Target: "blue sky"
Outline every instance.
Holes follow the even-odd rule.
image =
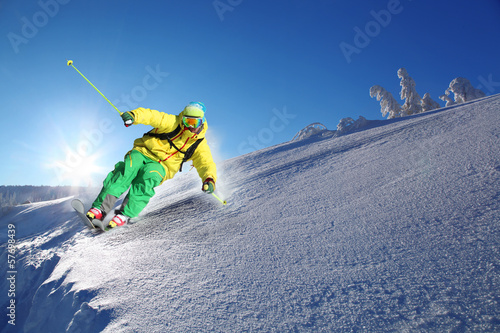
[[[176,114],[190,101],[198,100],[206,103],[210,143],[216,160],[221,161],[254,150],[290,140],[300,129],[313,122],[320,122],[334,130],[341,118],[363,116],[368,119],[382,119],[379,103],[369,96],[369,88],[378,83],[399,99],[398,68],[405,67],[416,82],[420,96],[427,92],[444,107],[438,98],[455,77],[466,77],[488,95],[500,93],[500,0],[463,1],[399,0],[367,1],[251,1],[247,0],[187,1],[104,1],[58,0],[22,1],[5,0],[0,3],[0,89],[2,104],[2,137],[3,157],[0,169],[0,185],[99,185],[104,177],[132,146],[133,140],[150,129],[146,126],[124,127],[118,114],[73,68],[66,66],[66,59],[72,59],[76,67],[123,112],[140,106]],[[347,55],[339,46],[348,44],[357,50]]]

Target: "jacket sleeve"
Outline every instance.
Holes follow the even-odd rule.
[[[134,114],[134,124],[140,124],[153,126],[153,127],[162,129],[163,128],[171,128],[176,122],[177,116],[146,108],[139,108],[130,111]]]
[[[210,149],[206,139],[200,143],[192,157],[193,165],[196,169],[200,177],[203,181],[208,178],[212,178],[215,182],[217,181],[216,168],[216,164],[214,163]]]

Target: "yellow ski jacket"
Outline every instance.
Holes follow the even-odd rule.
[[[182,123],[182,112],[178,115],[173,115],[145,108],[138,108],[131,111],[134,115],[134,124],[140,124],[153,126],[155,128],[149,132],[154,134],[171,133],[180,126],[180,132],[171,139],[172,143],[181,151],[184,152],[199,139],[204,138],[208,127],[205,120],[202,131],[198,134],[190,132]],[[145,134],[143,137],[135,140],[133,149],[138,151],[149,158],[158,162],[164,167],[166,175],[162,181],[173,178],[180,168],[185,154],[180,152],[165,139],[165,140]],[[201,141],[190,159],[197,170],[198,174],[203,181],[211,177],[216,183],[216,168],[207,140]]]

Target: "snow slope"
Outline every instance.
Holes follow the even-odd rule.
[[[1,332],[320,332],[500,332],[499,228],[500,210],[500,96],[496,95],[462,105],[397,120],[371,122],[371,128],[341,137],[332,137],[326,132],[305,140],[286,143],[219,163],[218,193],[229,201],[227,207],[200,191],[201,184],[194,171],[180,175],[160,187],[138,223],[95,237],[80,226],[70,207],[70,199],[18,206],[0,221],[3,260],[7,260],[8,224],[15,224],[17,246],[16,259],[16,327],[2,321]],[[8,280],[2,279],[2,310],[8,306]]]

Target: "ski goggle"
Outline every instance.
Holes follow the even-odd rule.
[[[193,128],[197,128],[201,126],[203,123],[203,118],[193,117],[183,116],[183,118],[182,120],[185,127]]]

